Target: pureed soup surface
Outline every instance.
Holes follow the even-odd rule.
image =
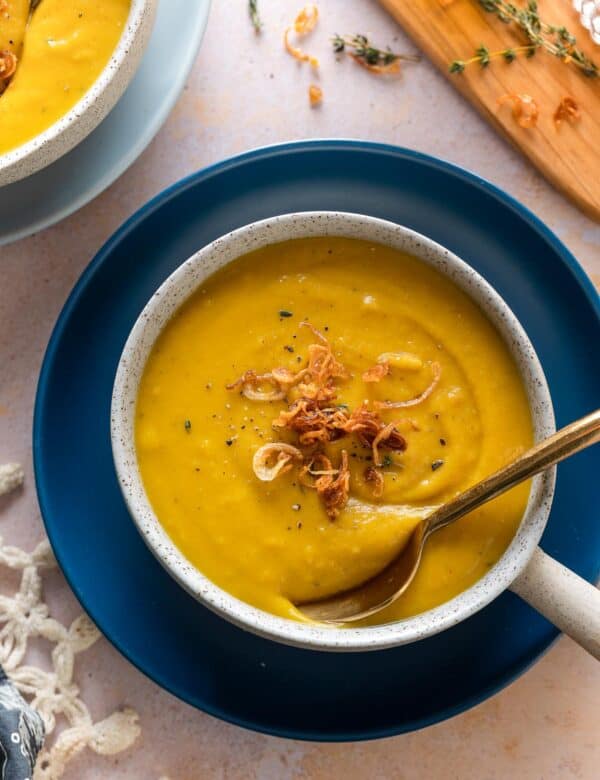
[[[504,464],[532,444],[532,428],[527,398],[516,366],[502,339],[478,307],[449,280],[419,260],[391,248],[351,239],[315,237],[273,245],[242,257],[209,278],[168,323],[150,355],[140,385],[136,415],[136,452],[147,494],[162,525],[185,556],[210,579],[238,598],[278,615],[302,619],[293,603],[324,597],[362,582],[385,566],[405,542],[418,517]],[[452,598],[481,578],[503,553],[517,529],[527,502],[529,487],[523,484],[435,535],[428,542],[419,573],[403,598],[365,623],[381,623],[425,611]],[[267,442],[284,442],[301,452],[301,458],[275,452],[262,463],[268,475],[284,466],[274,479],[262,482],[253,469],[253,457]],[[387,427],[377,448],[367,428],[344,432],[366,415],[376,430]],[[292,379],[309,361],[330,376],[325,385],[315,384],[315,373]],[[291,427],[303,412],[326,420],[329,427]],[[414,399],[412,406],[376,409],[377,403]],[[278,367],[286,369],[260,381],[246,371],[264,374]],[[251,400],[279,393],[286,391],[285,400]],[[301,400],[318,392],[333,399]],[[232,390],[225,387],[243,377]],[[326,342],[304,320],[320,331]]]
[[[30,13],[30,0],[0,0],[0,52],[10,52],[16,56],[16,72],[3,93],[0,85],[0,153],[6,152],[26,142],[45,130],[67,113],[92,85],[106,65],[122,34],[130,10],[130,0],[44,0]]]

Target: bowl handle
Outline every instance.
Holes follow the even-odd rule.
[[[524,570],[513,582],[509,588],[596,658],[600,661],[600,590],[580,577],[545,553],[538,547]]]

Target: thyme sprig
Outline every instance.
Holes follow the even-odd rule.
[[[255,32],[259,33],[262,27],[262,23],[258,9],[258,0],[248,0],[248,11],[252,25],[253,25]]]
[[[523,54],[528,57],[534,56],[536,50],[533,45],[524,45],[491,52],[488,47],[482,44],[475,51],[474,56],[465,60],[456,60],[452,62],[449,69],[451,73],[461,73],[469,65],[478,61],[481,67],[487,67],[493,59],[502,58],[509,63],[513,62],[519,54]]]
[[[389,47],[384,50],[378,48],[371,44],[367,36],[361,34],[351,35],[343,35],[335,34],[332,38],[333,49],[335,53],[342,53],[346,51],[355,58],[372,67],[387,67],[401,60],[406,61],[418,62],[422,58],[418,55],[402,54],[393,52]]]
[[[491,53],[486,45],[482,45],[476,50],[475,55],[467,59],[453,61],[449,67],[450,73],[462,73],[468,65],[477,62],[483,67],[487,67],[492,59],[501,57],[508,63],[513,62],[519,53],[531,58],[541,48],[566,63],[579,68],[586,77],[598,77],[600,73],[598,66],[580,49],[576,48],[576,37],[564,26],[551,25],[540,18],[537,0],[528,0],[525,6],[520,7],[505,0],[479,0],[479,3],[486,12],[494,14],[503,23],[512,24],[522,31],[529,42],[528,44]]]

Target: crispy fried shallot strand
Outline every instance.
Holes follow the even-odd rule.
[[[349,494],[350,478],[350,472],[348,462],[348,455],[346,450],[342,450],[340,464],[338,469],[333,469],[330,459],[322,453],[318,453],[312,456],[309,461],[303,468],[300,475],[300,480],[308,487],[315,489],[324,505],[327,514],[330,520],[335,520],[347,502]],[[307,481],[310,476],[317,478],[311,482]]]
[[[318,20],[318,10],[317,6],[313,4],[308,4],[300,11],[292,25],[288,26],[284,32],[284,44],[287,52],[293,57],[301,62],[308,61],[313,68],[318,68],[319,62],[317,58],[304,52],[301,48],[295,46],[289,41],[289,36],[292,31],[299,36],[304,36],[314,29]]]
[[[0,52],[0,81],[6,81],[12,77],[16,71],[18,61],[16,55],[10,51],[6,50]]]
[[[323,100],[323,90],[319,86],[314,84],[310,84],[308,89],[309,103],[312,108],[319,106]]]
[[[231,390],[240,390],[243,395],[250,400],[257,401],[271,401],[282,400],[285,396],[285,391],[281,385],[275,378],[272,372],[259,375],[253,370],[249,369],[244,374],[231,384],[226,385],[226,389]],[[261,390],[260,386],[266,384],[271,386],[271,390]]]
[[[383,473],[375,467],[369,465],[364,472],[364,478],[367,483],[371,485],[373,497],[378,498],[382,496],[384,491],[385,481]]]
[[[385,377],[390,374],[391,371],[389,362],[385,361],[375,365],[363,372],[362,377],[363,382],[368,383],[373,383],[380,382]]]
[[[287,472],[292,468],[294,463],[301,463],[303,459],[302,452],[297,448],[289,444],[282,442],[274,442],[263,445],[255,453],[253,459],[253,469],[255,474],[260,480],[265,482],[272,481],[280,475]]]
[[[558,128],[564,120],[572,124],[577,123],[581,118],[581,113],[578,105],[572,97],[568,95],[562,98],[553,116],[554,125]]]
[[[513,116],[521,128],[532,128],[536,126],[539,114],[539,110],[536,102],[530,95],[526,94],[509,93],[500,97],[497,102],[501,105],[507,102],[511,103]]]
[[[432,362],[431,367],[433,378],[429,386],[420,394],[414,398],[403,401],[382,401],[384,402],[375,401],[375,408],[380,409],[393,409],[410,407],[415,406],[423,402],[433,393],[439,382],[441,375],[441,365],[437,362]]]

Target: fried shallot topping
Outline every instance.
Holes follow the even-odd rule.
[[[253,459],[253,469],[257,477],[262,481],[271,481],[281,474],[285,473],[291,469],[295,463],[302,463],[303,457],[302,453],[298,448],[283,442],[266,443],[255,452]]]
[[[264,374],[259,374],[253,369],[248,370],[235,381],[225,387],[229,390],[240,390],[243,395],[250,400],[259,401],[269,401],[284,400],[291,388],[295,386],[297,396],[315,401],[320,404],[332,401],[338,395],[334,380],[348,378],[348,373],[343,364],[337,360],[327,339],[311,324],[305,321],[301,325],[309,328],[322,343],[309,345],[307,366],[296,373],[286,368],[276,368]]]
[[[17,65],[17,57],[13,52],[6,50],[0,52],[0,81],[6,81],[12,77],[16,71]]]
[[[344,428],[347,433],[355,434],[362,445],[371,448],[374,464],[380,466],[382,462],[378,447],[400,452],[406,449],[406,441],[398,429],[398,422],[393,422],[386,425],[380,418],[378,414],[369,410],[365,405],[352,411]]]
[[[363,382],[368,383],[375,383],[380,381],[386,376],[390,374],[390,362],[384,361],[385,362],[379,363],[365,371],[362,375]]]
[[[428,387],[420,394],[414,398],[403,401],[393,401],[375,402],[376,409],[390,409],[403,408],[415,406],[426,400],[433,392],[437,386],[441,376],[441,367],[439,363],[433,362],[431,367],[433,378]]]
[[[311,399],[301,398],[294,402],[287,411],[283,411],[273,422],[274,428],[285,428],[298,434],[300,444],[307,445],[319,443],[324,444],[338,439],[349,434],[355,435],[363,446],[372,449],[374,462],[381,466],[381,459],[377,448],[380,447],[394,451],[405,451],[407,442],[397,427],[398,423],[385,424],[376,412],[372,412],[364,405],[354,410],[350,415],[341,407],[332,407],[320,408],[319,403]]]
[[[572,124],[577,123],[581,118],[581,114],[578,105],[574,99],[568,95],[562,98],[553,116],[553,120],[557,129],[564,120]]]
[[[379,355],[377,359],[377,364],[389,364],[390,368],[394,368],[409,371],[417,371],[421,369],[423,365],[423,361],[417,356],[408,352],[387,352]]]
[[[372,367],[363,373],[362,378],[365,383],[371,383],[378,382],[385,377],[392,373],[392,367],[398,369],[409,371],[416,371],[421,369],[423,365],[422,360],[417,356],[407,352],[388,352],[378,356],[376,365]]]
[[[432,379],[428,387],[417,396],[408,400],[375,402],[375,409],[370,409],[368,400],[351,411],[345,404],[333,404],[338,392],[337,381],[349,377],[347,369],[336,356],[327,338],[307,320],[299,324],[309,329],[319,343],[308,345],[306,365],[297,371],[282,367],[260,374],[251,369],[227,387],[254,401],[285,401],[288,407],[281,410],[272,423],[273,429],[295,435],[296,445],[279,441],[263,445],[254,455],[253,466],[256,476],[262,481],[271,481],[295,467],[299,468],[298,479],[303,486],[316,490],[330,519],[334,520],[348,500],[350,481],[347,450],[342,450],[339,467],[333,466],[326,448],[329,444],[347,436],[353,436],[363,448],[370,450],[372,464],[365,471],[364,480],[371,484],[374,497],[379,498],[383,493],[385,483],[381,468],[386,461],[380,451],[403,452],[408,444],[400,429],[420,430],[416,422],[408,418],[387,422],[382,420],[378,410],[415,406],[426,400],[435,390],[441,375],[441,368],[438,362],[431,363]],[[398,352],[379,355],[376,365],[362,374],[363,382],[375,382],[397,370],[418,371],[424,368],[423,360],[410,353]]]
[[[300,478],[304,485],[316,490],[324,505],[327,514],[330,520],[334,521],[346,504],[349,496],[350,478],[350,472],[348,462],[348,455],[346,450],[342,450],[339,468],[334,469],[329,458],[322,453],[318,453],[310,458],[301,471]],[[308,482],[310,476],[313,480]]]
[[[250,400],[259,401],[271,401],[282,400],[285,396],[285,391],[281,385],[275,378],[272,372],[259,375],[254,370],[250,369],[234,382],[225,387],[229,390],[235,390],[239,389],[244,396]],[[264,389],[266,384],[271,389]]]
[[[384,477],[382,471],[370,466],[365,469],[364,474],[365,482],[369,483],[372,487],[372,493],[373,497],[378,498],[382,496],[383,494],[385,483]]]
[[[509,93],[500,97],[497,101],[499,105],[510,102],[512,106],[512,113],[514,118],[521,127],[526,128],[532,128],[536,126],[539,113],[538,107],[534,99],[529,94],[523,94]]]
[[[336,476],[338,472],[333,466],[330,459],[322,452],[318,452],[307,456],[299,473],[299,481],[306,487],[312,489],[316,489],[316,479],[322,476]]]
[[[321,408],[319,401],[309,398],[301,398],[292,403],[287,411],[282,411],[278,417],[272,422],[274,428],[285,428],[298,434],[300,443],[304,445],[310,445],[318,442],[325,443],[339,438],[345,435],[344,425],[347,423],[348,417],[346,413],[338,407],[331,407]]]
[[[318,20],[318,9],[316,5],[312,4],[308,4],[298,14],[293,24],[287,27],[284,33],[284,44],[286,49],[289,54],[300,62],[307,61],[314,68],[318,68],[319,62],[317,58],[308,54],[298,47],[296,47],[289,41],[289,36],[292,31],[298,36],[304,36],[314,29]]]

